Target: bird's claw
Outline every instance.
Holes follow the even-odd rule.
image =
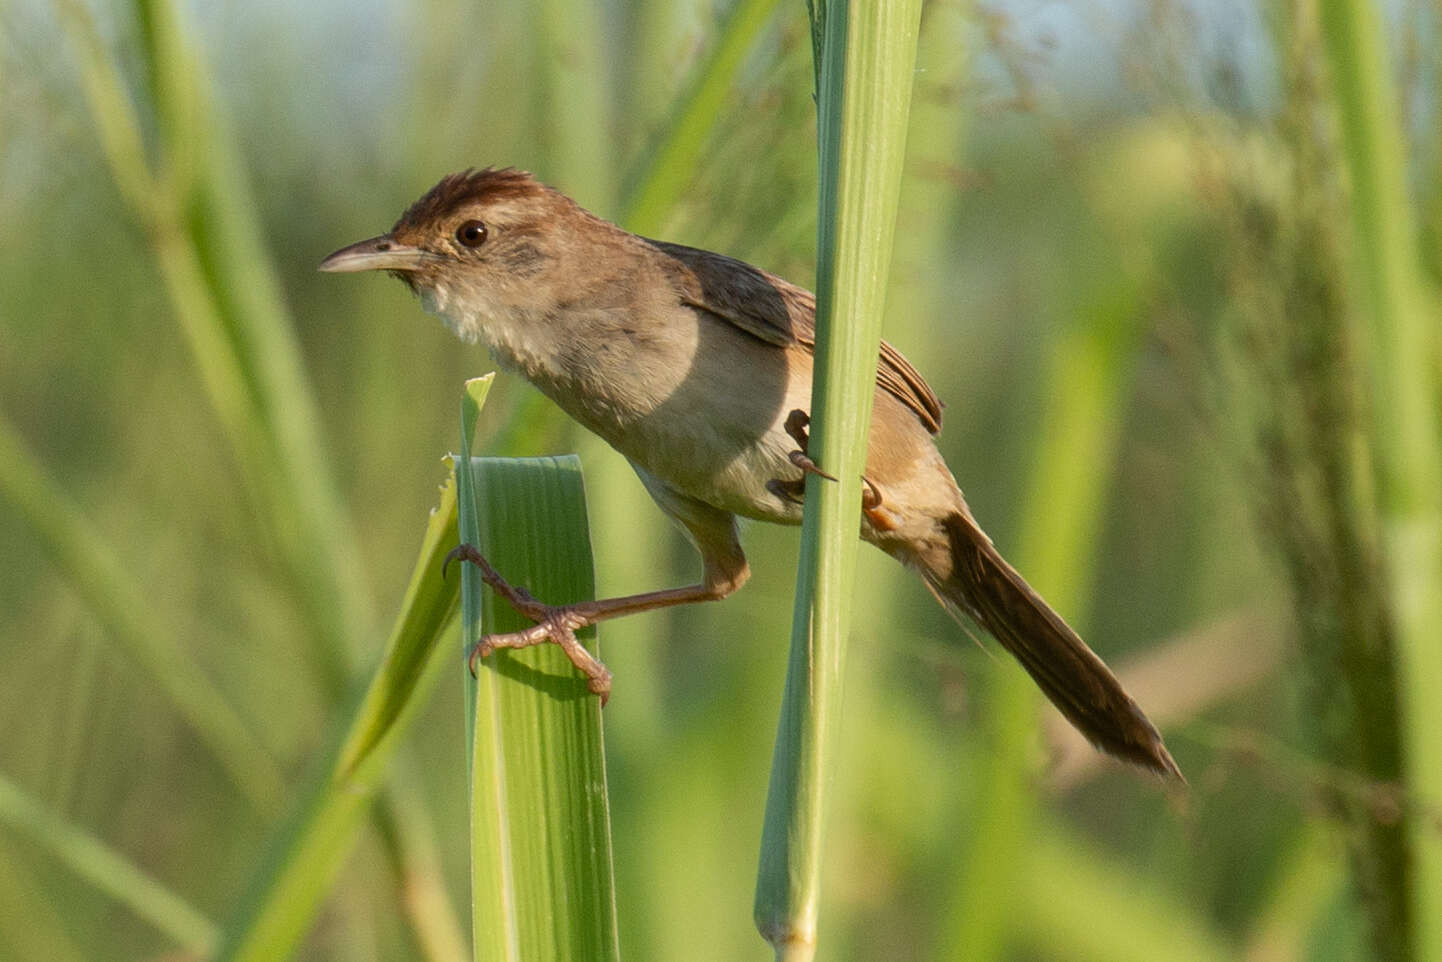
[[[792,464],[801,469],[804,474],[814,474],[831,481],[836,481],[836,477],[821,469],[803,450],[790,451],[788,457]]]
[[[831,481],[837,481],[836,477],[822,470],[808,455],[809,437],[809,415],[801,409],[792,409],[782,427],[798,443],[798,449],[787,454],[791,463],[802,470],[803,478],[791,481],[772,479],[766,483],[767,490],[779,498],[794,503],[803,503],[805,474],[814,474]],[[877,485],[863,475],[862,509],[869,515],[882,505],[883,499]]]
[[[863,475],[862,480],[863,487],[862,500],[862,509],[869,512],[881,506],[883,499],[879,489],[870,479]]]
[[[588,691],[600,696],[602,707],[609,700],[612,673],[581,644],[575,633],[578,629],[586,627],[592,622],[571,607],[547,605],[539,601],[525,588],[509,584],[472,545],[462,544],[448,554],[443,569],[453,560],[468,561],[480,569],[483,581],[502,597],[519,613],[536,623],[530,627],[519,631],[484,635],[471,648],[466,661],[473,678],[478,674],[478,662],[501,648],[523,648],[549,642],[557,644],[574,666],[586,676]]]
[[[791,410],[783,425],[784,429],[796,442],[801,451],[805,452],[809,443],[808,429],[809,425],[809,414],[800,408]]]
[[[809,442],[809,415],[802,409],[793,409],[784,421],[783,428],[798,445],[798,449],[788,453],[788,460],[803,472],[802,478],[789,481],[774,479],[767,482],[766,489],[782,500],[798,504],[803,503],[805,475],[813,474],[832,481],[838,479],[821,469],[807,454]]]

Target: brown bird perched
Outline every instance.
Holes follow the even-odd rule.
[[[322,271],[386,270],[403,281],[463,340],[484,342],[499,365],[522,374],[566,412],[626,457],[657,504],[683,527],[701,554],[704,575],[698,585],[560,607],[546,605],[506,583],[471,546],[456,554],[481,566],[484,579],[537,624],[526,631],[485,637],[472,658],[503,648],[557,641],[604,698],[611,674],[574,639],[575,628],[645,610],[726,597],[748,580],[749,568],[738,539],[736,516],[792,525],[800,523],[804,474],[818,469],[804,453],[816,330],[814,295],[770,273],[723,255],[637,236],[593,215],[564,195],[516,169],[486,169],[447,176],[409,208],[388,233],[343,248],[323,260]],[[865,475],[861,536],[913,570],[948,611],[974,619],[1016,657],[1059,710],[1099,748],[1165,775],[1181,775],[1153,725],[1100,659],[1000,555],[973,516],[932,439],[940,429],[941,404],[921,376],[898,351],[882,342]]]

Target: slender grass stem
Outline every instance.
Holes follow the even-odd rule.
[[[298,344],[256,216],[256,204],[230,137],[222,106],[213,99],[200,50],[184,31],[179,11],[170,0],[134,0],[134,14],[141,27],[149,94],[159,114],[163,150],[154,164],[147,159],[141,125],[116,66],[85,7],[76,0],[57,0],[80,59],[89,106],[116,183],[146,230],[178,320],[247,487],[262,508],[289,587],[317,643],[309,648],[319,676],[334,700],[343,700],[353,666],[374,634],[374,620],[360,554],[321,442],[317,406],[305,377]],[[418,808],[401,816],[408,823],[427,816]],[[407,804],[384,796],[382,805]],[[399,835],[381,833],[386,841],[400,841]]]
[[[768,796],[755,904],[756,926],[782,959],[811,959],[816,951],[826,787],[834,767],[834,740],[842,693],[842,671],[857,546],[857,526],[886,286],[901,173],[920,10],[920,2],[829,4],[818,51],[820,158],[817,341],[809,452],[838,482],[808,477],[790,658]]]

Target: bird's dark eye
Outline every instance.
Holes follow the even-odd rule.
[[[472,248],[479,247],[487,238],[487,228],[483,223],[477,220],[467,220],[456,229],[455,236],[458,242],[464,246]]]

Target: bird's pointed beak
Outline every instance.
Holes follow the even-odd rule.
[[[357,272],[373,270],[412,271],[421,269],[427,265],[444,259],[441,255],[395,241],[390,234],[383,234],[345,247],[332,253],[319,264],[318,270],[325,272]]]

